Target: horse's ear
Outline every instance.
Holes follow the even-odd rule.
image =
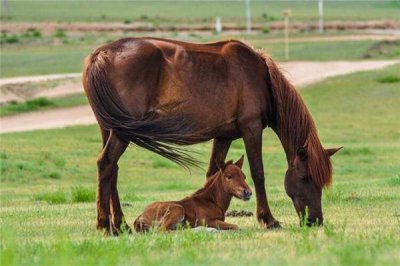
[[[337,152],[343,148],[343,145],[342,147],[336,148],[325,149],[326,153],[330,156],[332,156]]]
[[[239,167],[240,168],[242,168],[244,160],[244,156],[243,154],[237,162],[235,162],[235,165]]]
[[[307,151],[305,147],[299,147],[297,150],[297,156],[299,156],[301,160],[303,160],[307,159]]]

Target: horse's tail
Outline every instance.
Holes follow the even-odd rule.
[[[147,149],[175,162],[184,167],[195,166],[199,163],[183,149],[177,146],[193,144],[198,139],[194,136],[192,123],[188,116],[180,115],[158,118],[155,113],[146,114],[143,119],[136,119],[127,111],[107,77],[107,68],[109,64],[107,55],[104,51],[98,50],[86,58],[83,73],[83,85],[88,99],[92,109],[100,126],[105,129],[112,129],[119,138]]]

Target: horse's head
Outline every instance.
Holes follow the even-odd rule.
[[[293,202],[295,208],[301,220],[301,225],[306,221],[306,225],[310,226],[314,224],[321,225],[323,224],[323,216],[321,204],[322,187],[330,184],[332,172],[330,157],[342,148],[334,149],[322,149],[318,154],[318,152],[307,150],[304,146],[297,149],[297,153],[289,163],[289,167],[286,173],[285,180],[285,188],[286,192]],[[303,220],[307,217],[307,221]],[[308,214],[307,212],[306,208],[308,208]]]
[[[244,156],[242,156],[238,161],[234,163],[231,161],[224,163],[223,162],[218,165],[222,175],[223,184],[227,192],[237,198],[241,199],[245,201],[249,200],[252,194],[251,190],[245,180],[245,176],[241,169],[243,164]]]

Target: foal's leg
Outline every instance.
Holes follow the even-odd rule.
[[[213,141],[213,145],[209,166],[207,173],[207,178],[213,176],[218,170],[217,164],[217,160],[220,160],[224,162],[230,146],[232,141],[228,139],[219,138],[215,138]]]
[[[257,204],[257,217],[259,222],[265,224],[269,228],[276,228],[280,227],[279,222],[275,220],[270,210],[267,199],[265,187],[265,181],[262,157],[262,125],[261,121],[257,121],[241,126],[241,130],[250,166],[251,174],[255,185]]]
[[[127,147],[128,143],[124,142],[115,136],[112,131],[101,129],[103,140],[103,149],[97,162],[98,166],[98,182],[97,205],[97,227],[99,230],[116,231],[115,228],[110,228],[110,202],[113,201],[113,215],[117,216],[121,216],[120,221],[123,215],[119,203],[119,198],[117,202],[118,195],[116,192],[116,180],[118,169],[117,163],[120,157]],[[115,213],[117,212],[119,207],[119,213]],[[112,200],[113,197],[116,200]]]
[[[240,228],[237,225],[228,223],[223,221],[218,220],[208,221],[207,227],[215,228],[221,230],[236,230]]]

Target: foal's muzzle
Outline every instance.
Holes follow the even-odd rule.
[[[242,192],[242,196],[241,198],[245,201],[250,200],[252,193],[250,190],[245,190]]]

